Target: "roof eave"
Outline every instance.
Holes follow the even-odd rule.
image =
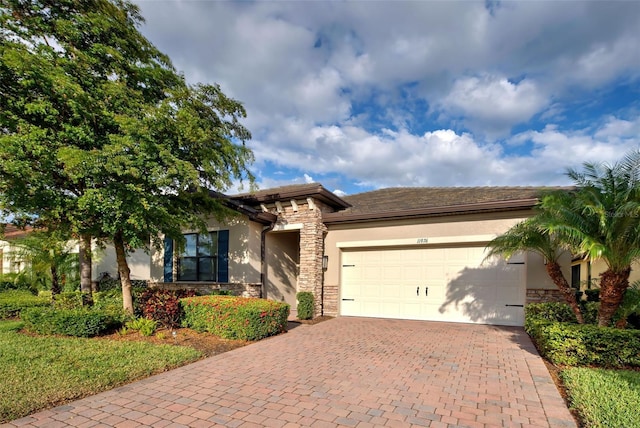
[[[277,201],[287,201],[293,199],[312,197],[336,209],[345,209],[351,207],[351,204],[326,189],[321,184],[316,187],[311,189],[306,188],[302,189],[298,189],[286,190],[271,194],[249,195],[243,195],[231,198],[235,200],[240,200],[252,204],[269,203]]]

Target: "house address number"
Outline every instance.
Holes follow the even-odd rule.
[[[417,244],[427,244],[428,242],[428,238],[417,238]]]

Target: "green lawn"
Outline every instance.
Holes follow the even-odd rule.
[[[0,423],[25,416],[37,410],[53,406],[62,402],[103,391],[167,369],[176,367],[195,360],[202,356],[199,352],[191,348],[166,345],[156,345],[140,342],[123,342],[93,339],[49,337],[32,337],[18,333],[23,322],[9,321],[0,321],[0,406]]]
[[[571,368],[562,371],[561,375],[568,392],[571,404],[579,413],[585,426],[592,427],[615,428],[640,427],[640,371],[611,370],[584,368]]]

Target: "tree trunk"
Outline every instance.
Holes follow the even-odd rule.
[[[548,261],[546,265],[546,269],[549,276],[561,292],[565,300],[569,305],[573,311],[577,319],[578,323],[582,324],[584,323],[584,319],[577,301],[575,291],[571,288],[563,274],[560,265],[556,262],[552,261]]]
[[[129,315],[133,315],[134,312],[132,294],[132,288],[130,276],[130,269],[128,265],[123,237],[121,232],[117,232],[114,237],[113,241],[116,253],[118,272],[120,277],[123,299],[123,308]]]
[[[604,327],[610,326],[612,318],[622,302],[624,294],[629,285],[629,277],[631,269],[629,267],[620,272],[614,272],[609,269],[600,275],[600,308],[598,314],[598,326]]]
[[[51,284],[51,288],[52,298],[55,299],[58,294],[60,294],[61,290],[61,286],[58,273],[57,268],[55,264],[52,264],[50,267],[51,279],[52,283]]]
[[[80,239],[79,252],[80,274],[80,285],[83,305],[88,306],[93,305],[93,301],[91,287],[92,266],[91,247],[91,236],[87,235],[81,235]]]

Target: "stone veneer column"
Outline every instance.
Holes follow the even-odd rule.
[[[327,229],[322,220],[322,203],[314,201],[311,205],[302,202],[297,204],[296,210],[288,204],[283,207],[284,211],[278,214],[278,223],[287,224],[302,223],[302,229],[300,229],[300,253],[297,291],[308,291],[313,293],[315,306],[314,316],[320,316],[322,304],[322,283],[323,279],[322,260],[324,253],[324,239]]]

